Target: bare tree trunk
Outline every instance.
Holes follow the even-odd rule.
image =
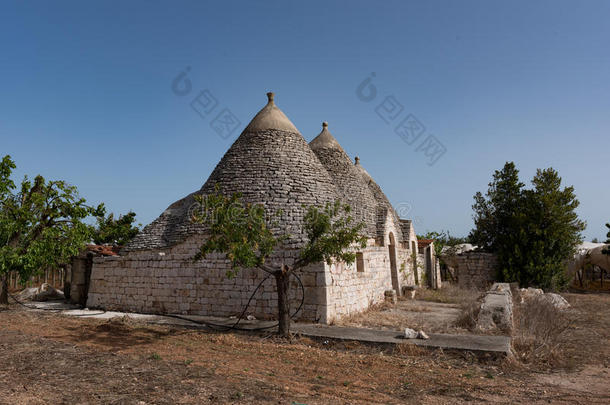
[[[278,301],[278,316],[279,328],[278,332],[280,336],[288,337],[290,334],[290,304],[288,295],[289,289],[289,273],[285,266],[283,269],[276,272],[275,273]]]
[[[2,276],[2,281],[0,289],[0,304],[7,305],[8,305],[8,273],[4,273]]]

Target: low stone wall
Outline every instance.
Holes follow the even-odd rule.
[[[91,307],[100,307],[109,310],[122,310],[147,313],[176,313],[221,316],[239,315],[256,287],[267,274],[257,269],[244,269],[232,280],[225,275],[231,266],[223,255],[211,254],[204,260],[196,262],[192,260],[203,240],[197,237],[193,237],[169,249],[154,252],[146,251],[130,252],[123,256],[100,258],[94,259],[87,305]],[[302,319],[316,320],[322,317],[314,300],[321,295],[317,292],[317,274],[324,272],[321,264],[317,266],[311,266],[303,271],[301,278],[304,284],[306,301],[298,317]],[[274,278],[270,277],[265,281],[250,304],[248,313],[260,318],[273,317],[277,309]],[[294,278],[291,287],[292,308],[296,310],[301,298],[301,292]],[[284,251],[274,260],[293,260],[299,252],[293,251]]]
[[[174,313],[216,316],[226,316],[239,315],[256,287],[266,274],[256,268],[243,270],[231,280],[225,274],[231,267],[223,255],[210,255],[204,260],[196,262],[192,260],[202,243],[201,237],[195,236],[172,248],[155,251],[133,251],[122,256],[94,258],[87,304],[90,307],[146,313]],[[362,252],[365,263],[364,272],[358,272],[355,264],[348,266],[341,264],[329,267],[324,263],[310,266],[300,273],[305,291],[305,301],[297,319],[326,323],[344,315],[364,310],[371,304],[382,301],[384,292],[392,288],[388,247],[369,246]],[[248,312],[260,319],[275,318],[277,311],[275,280],[271,276],[261,287],[250,304]],[[407,263],[409,251],[397,248],[397,264],[400,281],[412,283],[408,273],[411,266]],[[269,264],[289,263],[298,257],[299,251],[287,250],[278,254]],[[292,310],[296,309],[301,300],[301,291],[294,278],[290,289]]]
[[[461,288],[484,290],[496,280],[496,273],[497,259],[494,254],[474,251],[470,251],[454,256],[455,261],[458,284]]]

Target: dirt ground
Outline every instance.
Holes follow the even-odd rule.
[[[431,333],[471,333],[463,328],[455,326],[457,320],[461,313],[460,305],[449,303],[444,303],[419,300],[414,300],[401,300],[395,305],[383,305],[363,313],[345,318],[337,322],[338,325],[345,326],[363,327],[402,331],[406,327]]]
[[[610,294],[565,294],[572,307],[568,312],[573,324],[562,338],[563,354],[567,360],[563,369],[547,372],[542,364],[517,364],[514,360],[484,360],[473,355],[423,351],[409,345],[395,350],[352,343],[325,343],[297,337],[289,342],[267,335],[226,334],[146,325],[118,319],[107,321],[67,317],[51,312],[35,312],[14,307],[0,312],[0,404],[198,404],[202,403],[321,404],[396,404],[400,403],[451,404],[462,402],[481,403],[560,403],[605,404],[610,402]]]
[[[405,328],[409,328],[431,333],[468,334],[490,334],[479,330],[469,330],[464,317],[469,315],[467,311],[474,304],[480,305],[478,301],[484,293],[480,291],[462,289],[454,285],[446,284],[440,289],[420,289],[416,291],[415,299],[401,297],[395,306],[384,303],[375,306],[364,312],[340,319],[336,324],[343,326],[361,327],[401,331]]]

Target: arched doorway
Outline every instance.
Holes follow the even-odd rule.
[[[388,245],[390,261],[390,268],[392,284],[392,288],[395,290],[397,295],[400,295],[400,291],[398,275],[396,255],[396,243],[394,235],[391,231],[389,234],[389,245]]]

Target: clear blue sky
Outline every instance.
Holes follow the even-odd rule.
[[[472,226],[472,195],[487,188],[492,172],[513,159],[528,184],[536,168],[555,167],[568,185],[574,185],[581,204],[578,212],[588,223],[586,238],[605,237],[604,223],[610,221],[609,139],[610,115],[610,1],[556,1],[513,2],[485,1],[352,1],[298,2],[276,1],[161,2],[116,1],[0,2],[0,154],[10,154],[17,160],[19,177],[25,173],[69,180],[90,202],[104,202],[117,213],[135,210],[141,223],[149,223],[174,201],[199,188],[249,120],[265,104],[267,91],[276,91],[276,101],[308,141],[318,134],[323,119],[350,156],[357,155],[396,206],[409,206],[418,231],[447,229],[456,235],[466,235]],[[413,113],[427,131],[414,145],[407,145],[375,111],[376,106],[391,94],[404,108],[399,118]],[[188,104],[204,88],[219,101],[213,116],[225,107],[241,120],[241,127],[225,140],[209,126],[214,116],[200,117]],[[447,150],[432,167],[417,145],[431,133]],[[180,98],[171,91],[172,80],[188,66],[193,93]],[[356,87],[374,71],[377,99],[367,103],[356,97]]]

